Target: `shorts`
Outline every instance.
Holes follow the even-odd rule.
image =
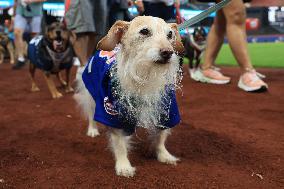
[[[21,15],[17,14],[15,17],[14,22],[14,28],[16,29],[20,29],[24,31],[27,31],[33,33],[40,33],[41,29],[41,26],[42,16],[26,17],[25,17]]]
[[[107,22],[107,1],[105,0],[97,0],[93,1],[89,0],[71,0],[69,6],[68,10],[67,10],[65,15],[65,19],[67,26],[68,29],[73,31],[76,33],[94,32],[99,35],[101,35],[105,34],[106,30]]]

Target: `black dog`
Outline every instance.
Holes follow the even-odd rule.
[[[183,37],[182,40],[183,44],[185,48],[185,52],[184,56],[188,58],[189,60],[189,72],[191,77],[193,77],[195,71],[198,67],[199,66],[202,55],[205,49],[206,43],[206,38],[207,34],[204,28],[202,27],[195,27],[193,33]],[[195,59],[195,63],[194,65],[194,61]]]

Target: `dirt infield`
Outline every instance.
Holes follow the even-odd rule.
[[[182,119],[182,123],[174,129],[167,143],[170,152],[181,158],[181,162],[176,166],[165,165],[156,161],[152,152],[148,151],[148,142],[144,131],[140,131],[135,138],[130,158],[132,163],[138,169],[135,178],[126,179],[115,175],[113,158],[108,148],[108,143],[105,127],[100,127],[101,135],[94,139],[86,136],[86,121],[82,119],[70,94],[58,100],[52,100],[41,72],[36,73],[41,91],[36,93],[31,93],[27,67],[23,70],[17,71],[12,71],[9,64],[1,64],[0,69],[0,188],[163,188],[234,188],[267,189],[284,187],[284,70],[260,69],[261,73],[268,75],[266,80],[270,85],[269,92],[260,94],[245,93],[237,88],[237,83],[239,72],[237,68],[224,68],[224,73],[228,73],[234,79],[231,84],[224,86],[207,85],[190,81],[188,75],[184,76],[182,92],[178,91],[178,97]]]

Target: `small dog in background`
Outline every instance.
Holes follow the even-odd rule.
[[[130,177],[134,176],[136,170],[131,164],[128,158],[128,152],[131,136],[135,131],[137,127],[142,127],[148,130],[153,137],[153,143],[158,161],[168,164],[176,164],[179,159],[170,154],[165,146],[165,142],[170,132],[170,129],[175,126],[180,122],[180,118],[175,95],[175,89],[178,84],[179,59],[179,55],[183,53],[184,49],[176,24],[168,24],[163,20],[159,18],[147,16],[138,16],[130,22],[118,21],[112,26],[107,35],[98,44],[97,48],[100,49],[90,60],[82,74],[82,78],[78,80],[77,92],[74,97],[83,111],[89,119],[89,126],[87,135],[94,137],[100,134],[94,121],[99,122],[110,128],[110,145],[115,158],[115,166],[116,174],[121,176]]]
[[[30,64],[29,69],[32,82],[31,92],[39,91],[39,89],[35,82],[35,72],[37,68],[41,69],[44,73],[45,78],[49,89],[53,99],[62,97],[62,95],[57,89],[51,77],[52,74],[56,75],[59,81],[64,88],[65,86],[65,92],[72,92],[73,88],[71,87],[70,76],[70,71],[73,64],[74,53],[72,45],[73,39],[74,37],[72,33],[66,29],[66,27],[61,23],[55,22],[48,26],[46,32],[44,36],[37,36],[31,40],[28,46],[28,59],[30,60]],[[66,81],[64,81],[60,74],[61,70],[65,70],[66,74]]]
[[[4,61],[5,55],[8,50],[10,60],[10,64],[14,64],[15,62],[15,49],[13,43],[9,38],[7,34],[1,33],[0,34],[0,63],[1,65]]]
[[[195,27],[193,33],[191,34],[186,35],[185,37],[182,37],[182,41],[185,48],[185,51],[184,56],[188,58],[189,60],[189,73],[192,79],[193,78],[194,80],[195,75],[195,71],[198,69],[200,62],[201,59],[206,46],[206,38],[207,34],[204,28],[200,26],[199,27]]]

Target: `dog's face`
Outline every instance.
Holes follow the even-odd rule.
[[[195,41],[199,43],[201,43],[207,40],[206,39],[207,34],[204,28],[202,27],[197,27],[195,28],[194,29],[193,36]]]
[[[0,45],[4,47],[8,44],[9,40],[8,36],[5,34],[0,34]]]
[[[45,36],[49,44],[51,49],[52,49],[56,52],[61,52],[65,51],[68,47],[69,42],[71,35],[71,34],[63,24],[55,22],[56,23],[52,23],[49,27],[48,25],[47,31]]]
[[[114,24],[108,33],[109,34],[98,43],[98,49],[109,51],[114,49],[117,44],[119,44],[120,49],[117,55],[118,69],[119,78],[123,87],[129,91],[147,93],[151,91],[154,92],[163,88],[168,84],[175,84],[177,75],[179,62],[178,54],[183,53],[184,49],[177,28],[177,24],[168,24],[163,20],[159,18],[147,16],[136,17],[130,22],[119,21]]]

